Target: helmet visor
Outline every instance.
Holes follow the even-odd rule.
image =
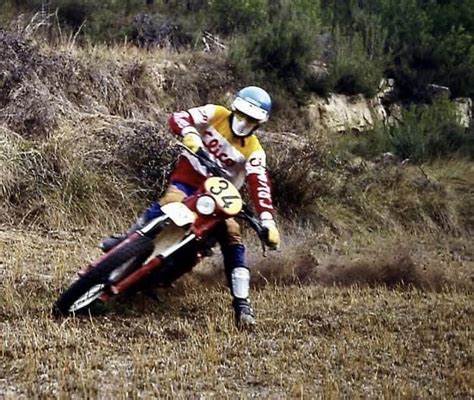
[[[252,103],[241,97],[236,97],[233,103],[233,106],[236,110],[245,115],[253,119],[258,123],[262,123],[268,121],[268,112],[262,108]]]

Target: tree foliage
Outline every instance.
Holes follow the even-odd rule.
[[[270,79],[277,79],[287,86],[307,90],[317,90],[321,85],[307,85],[308,67],[315,58],[322,57],[329,66],[329,77],[324,86],[325,90],[341,91],[347,93],[361,92],[370,95],[377,89],[379,79],[382,75],[395,78],[401,94],[409,100],[425,101],[426,85],[431,83],[448,86],[454,96],[474,96],[474,0],[289,0],[104,0],[100,2],[93,0],[10,0],[0,3],[0,22],[21,13],[43,10],[49,12],[58,11],[59,22],[72,30],[81,29],[81,34],[90,40],[103,41],[122,40],[129,35],[131,22],[137,13],[158,13],[172,19],[180,19],[198,38],[201,30],[206,29],[225,38],[234,39],[231,53],[236,70],[245,71],[250,79],[265,75]],[[318,48],[317,35],[329,35],[328,48]]]
[[[398,1],[386,0],[323,0],[322,5],[326,23],[333,31],[339,28],[350,37],[362,34],[366,51],[370,52],[374,43],[376,49],[383,49],[386,58],[384,67],[386,75],[395,78],[401,90],[401,94],[410,99],[424,100],[426,84],[433,83],[450,87],[454,96],[474,96],[473,74],[474,66],[474,0],[445,1],[441,0],[402,0]],[[372,35],[370,20],[374,18],[379,21],[378,27],[384,27],[385,35]],[[376,40],[383,39],[383,43],[371,42],[370,37]]]
[[[260,78],[260,80],[270,80],[274,83],[279,83],[291,92],[298,93],[304,86],[309,64],[315,57],[315,36],[320,26],[319,15],[319,0],[298,0],[292,2],[281,0],[273,3],[269,10],[266,20],[262,20],[260,26],[256,28],[246,35],[241,35],[235,42],[231,56],[234,67],[243,76]]]
[[[233,34],[238,32],[245,33],[259,26],[260,22],[266,20],[267,16],[267,0],[220,0],[218,1],[211,1],[209,5],[209,11],[210,25],[215,29],[224,34]]]

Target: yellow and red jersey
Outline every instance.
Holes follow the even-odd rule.
[[[272,202],[270,183],[266,169],[266,155],[257,137],[253,134],[244,138],[235,136],[232,132],[230,119],[231,111],[222,106],[209,104],[201,107],[192,108],[186,111],[176,112],[172,114],[169,120],[170,129],[177,135],[182,137],[188,133],[198,133],[202,140],[204,147],[211,159],[230,174],[232,183],[239,189],[247,182],[249,192],[257,212],[265,218],[270,218],[274,210]],[[207,172],[197,159],[184,152],[179,159],[178,164],[171,177],[171,181],[178,181],[197,188],[206,178]]]

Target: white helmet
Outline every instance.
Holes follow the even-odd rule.
[[[272,106],[272,102],[268,93],[264,90],[255,86],[250,86],[242,89],[238,92],[231,106],[233,113],[231,123],[232,130],[235,135],[241,137],[245,137],[251,135],[258,126],[268,120]]]

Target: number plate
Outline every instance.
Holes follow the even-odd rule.
[[[229,215],[236,215],[241,211],[243,203],[239,192],[235,186],[229,181],[223,178],[219,177],[212,177],[207,179],[205,183],[205,188],[214,198],[219,206]]]
[[[178,226],[184,226],[188,224],[192,224],[196,218],[195,214],[186,206],[182,203],[174,202],[161,206],[161,210]]]

